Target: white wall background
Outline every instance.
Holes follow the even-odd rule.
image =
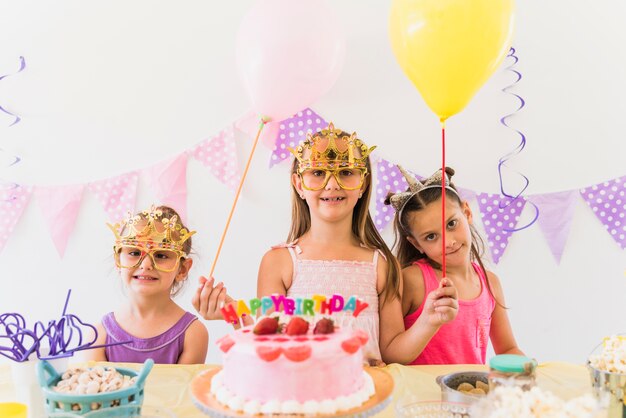
[[[26,58],[27,70],[0,82],[0,104],[20,114],[22,122],[8,129],[11,118],[0,115],[0,147],[23,158],[20,164],[7,170],[3,162],[0,178],[33,185],[56,185],[88,182],[147,167],[173,156],[217,132],[249,109],[249,102],[236,74],[235,38],[239,23],[252,1],[95,1],[68,0],[49,2],[0,0],[0,75],[16,70],[20,54]],[[524,97],[528,105],[510,122],[529,137],[527,148],[509,164],[530,178],[529,194],[577,189],[626,174],[626,148],[623,131],[623,116],[626,112],[625,33],[626,3],[617,0],[579,1],[553,0],[549,2],[519,1],[514,42],[520,61],[517,67],[524,76],[514,91]],[[561,360],[581,363],[604,335],[626,331],[626,257],[581,199],[576,204],[573,225],[560,266],[556,264],[538,227],[515,233],[500,264],[493,267],[503,282],[512,324],[521,348],[541,361]],[[368,144],[379,144],[379,155],[426,175],[436,170],[440,160],[439,124],[394,60],[387,37],[388,1],[336,0],[332,4],[344,25],[348,41],[346,62],[341,77],[330,93],[311,107],[346,130],[356,130]],[[34,197],[0,257],[0,312],[19,311],[30,321],[56,319],[60,314],[68,287],[73,290],[70,310],[91,323],[125,300],[110,257],[112,237],[105,225],[105,214],[94,197],[87,191],[63,260],[57,255]],[[289,184],[286,164],[268,170],[270,150],[260,147],[257,152],[216,271],[234,296],[247,299],[255,295],[257,266],[265,250],[286,238],[290,219]],[[518,103],[500,91],[514,79],[501,68],[476,96],[464,112],[448,120],[447,163],[457,169],[457,185],[479,191],[498,192],[497,160],[518,145],[518,136],[498,123],[501,116],[514,110]],[[197,276],[207,274],[234,194],[192,159],[188,167],[189,205],[188,224],[200,232],[193,239],[197,254],[187,290],[177,299],[182,306],[193,311],[190,300]],[[154,199],[143,178],[140,182],[137,208],[147,207]],[[238,134],[238,152],[243,163],[252,139]],[[208,323],[212,341],[229,330],[224,323]],[[219,362],[219,351],[211,344],[207,362]]]

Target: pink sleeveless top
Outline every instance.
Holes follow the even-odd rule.
[[[479,276],[481,284],[481,292],[477,298],[470,300],[458,300],[459,306],[458,313],[454,321],[444,324],[434,336],[418,357],[409,364],[413,365],[434,364],[485,364],[486,358],[486,351],[489,339],[491,318],[492,313],[495,307],[495,300],[488,289],[485,274],[477,264],[471,263]],[[421,269],[424,279],[425,290],[424,301],[429,293],[438,288],[439,282],[432,267],[425,260],[413,263]],[[405,329],[410,328],[422,313],[424,303],[418,309],[404,318]]]
[[[285,244],[272,248],[286,247],[290,252],[293,262],[293,272],[292,283],[287,292],[288,297],[309,297],[314,294],[330,295],[337,294],[341,295],[346,299],[354,295],[370,305],[361,312],[357,318],[352,317],[352,313],[337,312],[333,314],[333,319],[337,325],[344,327],[352,327],[361,329],[368,333],[370,339],[364,348],[365,358],[376,359],[381,359],[379,344],[379,317],[377,283],[377,262],[379,254],[378,250],[374,251],[372,261],[329,260],[311,260],[301,259],[297,256],[302,253],[300,247],[295,243]]]

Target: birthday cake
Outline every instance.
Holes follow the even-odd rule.
[[[369,374],[364,371],[362,348],[369,336],[363,331],[336,327],[331,319],[326,317],[314,321],[313,317],[292,316],[284,322],[277,316],[263,318],[254,325],[242,328],[220,339],[217,343],[223,354],[223,368],[211,380],[211,391],[217,401],[230,409],[250,415],[259,414],[332,414],[360,406],[374,394],[374,384]]]

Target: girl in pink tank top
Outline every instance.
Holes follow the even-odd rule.
[[[523,354],[517,345],[504,306],[504,298],[500,282],[496,275],[485,270],[480,256],[483,248],[482,241],[472,225],[472,213],[467,202],[461,199],[450,179],[454,172],[451,168],[446,168],[443,180],[445,185],[445,254],[441,238],[442,198],[442,174],[441,170],[421,182],[399,167],[410,186],[406,192],[389,195],[385,201],[396,209],[395,221],[396,245],[399,263],[403,266],[404,288],[402,303],[405,327],[408,329],[420,321],[428,324],[431,334],[427,342],[407,364],[485,364],[487,346],[490,338],[496,354]],[[458,295],[457,310],[443,313],[441,299],[436,295],[446,286],[454,287]],[[440,270],[444,256],[446,265],[445,278]]]
[[[337,316],[338,325],[362,328],[370,336],[365,351],[369,364],[382,364],[381,359],[386,362],[398,362],[414,347],[422,342],[427,327],[420,322],[405,331],[402,319],[400,266],[376,228],[368,211],[371,192],[371,170],[369,154],[375,147],[368,148],[357,136],[335,128],[331,123],[325,130],[308,136],[296,149],[289,150],[295,155],[291,171],[292,195],[292,222],[287,244],[276,246],[265,254],[260,265],[257,286],[258,297],[274,295],[304,296],[341,294],[345,297],[356,296],[366,301],[369,305],[357,318]],[[222,285],[213,287],[212,282],[201,277],[202,284],[197,290],[192,302],[200,314],[207,319],[218,319],[219,315],[215,307],[230,300]],[[445,289],[442,293],[451,294],[454,289]]]

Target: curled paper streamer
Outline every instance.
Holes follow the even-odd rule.
[[[77,351],[128,343],[132,341],[126,341],[100,345],[94,345],[98,337],[97,328],[81,320],[75,315],[66,313],[71,291],[69,289],[61,319],[49,321],[47,325],[40,321],[35,323],[32,330],[27,327],[26,321],[20,313],[8,313],[0,314],[0,354],[14,361],[19,362],[27,361],[31,355],[36,352],[39,359],[52,359],[72,356]],[[90,329],[93,336],[88,342],[85,337],[85,328]],[[47,351],[43,352],[44,347]]]
[[[498,166],[498,171],[501,194],[510,199],[502,199],[499,208],[504,209],[515,202],[527,188],[529,184],[529,179],[521,173],[517,172],[524,180],[524,187],[515,195],[508,194],[504,189],[503,172],[503,168],[507,167],[506,162],[522,151],[526,145],[526,137],[522,132],[512,127],[507,123],[507,119],[513,116],[525,106],[525,101],[520,95],[507,91],[516,85],[522,79],[522,74],[514,68],[520,59],[515,54],[515,49],[511,47],[507,58],[513,58],[514,62],[505,69],[516,75],[516,80],[511,84],[503,88],[501,91],[511,95],[519,100],[519,107],[509,114],[503,116],[500,121],[504,126],[512,130],[518,134],[520,138],[520,142],[516,148],[499,159]],[[527,201],[535,208],[535,214],[533,219],[526,225],[513,229],[504,229],[505,231],[510,232],[520,231],[529,227],[536,222],[539,216],[539,209],[534,203]]]
[[[0,80],[13,75],[19,73],[25,69],[26,65],[25,60],[23,56],[19,56],[20,62],[20,66],[18,70],[14,73],[7,74],[0,76]],[[5,113],[9,115],[10,116],[14,117],[14,121],[8,126],[12,126],[20,122],[21,118],[17,115],[7,110],[1,105],[0,106],[0,111]]]

